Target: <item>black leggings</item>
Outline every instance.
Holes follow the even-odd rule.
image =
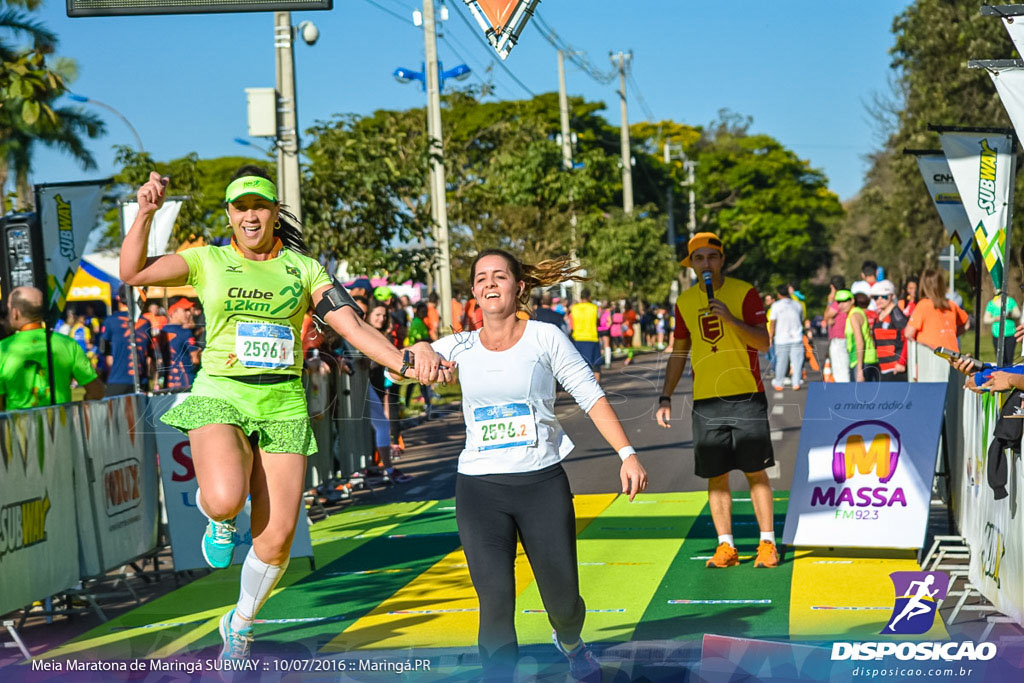
[[[574,509],[568,480],[561,464],[535,473],[476,477],[459,474],[456,483],[456,514],[459,533],[480,607],[478,645],[485,676],[489,680],[510,679],[518,656],[518,644],[514,626],[516,600],[514,569],[517,536],[521,540],[536,579],[541,597],[549,619],[561,642],[571,645],[579,639],[585,616],[585,606],[579,591]]]

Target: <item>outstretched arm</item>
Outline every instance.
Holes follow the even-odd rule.
[[[396,376],[400,376],[403,363],[403,352],[398,349],[377,330],[367,323],[348,305],[325,314],[324,320],[339,334],[360,351],[370,358],[393,371]],[[454,363],[441,359],[428,342],[419,342],[408,349],[416,356],[413,368],[407,370],[405,376],[425,384],[431,384],[438,381],[446,382],[451,380]],[[325,292],[334,285],[327,285],[317,290],[313,297],[314,303],[319,303]]]

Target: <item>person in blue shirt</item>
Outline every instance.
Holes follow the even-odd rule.
[[[130,350],[131,340],[129,330],[131,325],[127,303],[127,288],[122,286],[115,301],[118,310],[104,320],[100,335],[101,352],[105,355],[109,372],[107,379],[106,396],[116,396],[134,392],[133,376],[137,368],[141,369],[139,377],[140,388],[145,392],[149,386],[149,378],[155,366],[155,355],[150,322],[143,317],[135,321],[136,361],[132,362]]]
[[[200,349],[194,335],[193,309],[195,304],[186,296],[179,296],[171,299],[168,312],[170,322],[160,331],[160,347],[165,350],[168,370],[165,389],[189,389],[195,378],[200,358]]]

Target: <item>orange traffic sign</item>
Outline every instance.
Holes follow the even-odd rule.
[[[502,59],[506,58],[522,32],[540,0],[464,0],[480,26],[489,42]]]

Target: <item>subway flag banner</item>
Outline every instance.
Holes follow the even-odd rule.
[[[36,185],[36,204],[41,226],[43,246],[46,262],[48,304],[51,310],[63,310],[90,233],[97,226],[103,187],[110,183],[111,179],[107,180],[40,185]]]
[[[961,268],[965,270],[974,264],[975,258],[970,220],[965,210],[945,156],[941,151],[916,154],[917,163],[929,193],[951,242],[956,248]]]
[[[1005,228],[1009,211],[1008,198],[1015,167],[1012,151],[1013,139],[1011,135],[991,132],[941,132],[939,137],[954,180],[970,222],[971,228],[986,267],[990,273],[997,289],[1003,287],[1003,248],[1005,240]]]
[[[924,541],[945,396],[945,384],[919,383],[812,383],[809,390],[783,536],[786,544],[802,546],[837,546],[860,548],[919,548]]]
[[[0,614],[6,614],[75,585],[80,578],[76,510],[72,466],[73,434],[78,428],[78,407],[61,405],[0,414],[0,578]]]

